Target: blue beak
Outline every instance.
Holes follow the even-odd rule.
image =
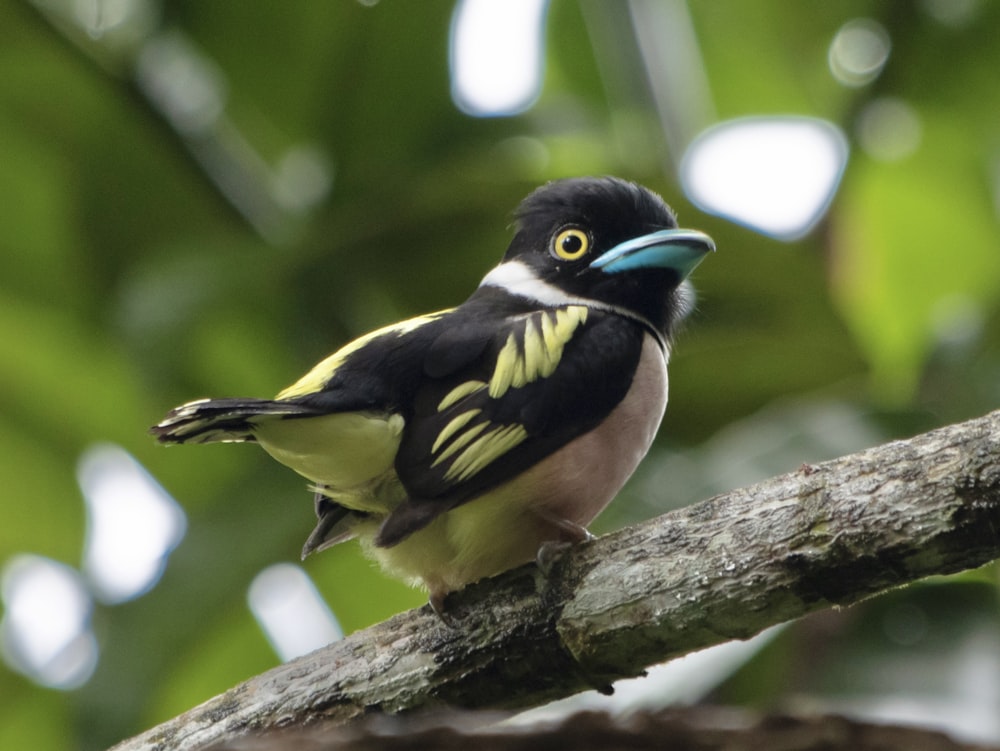
[[[589,266],[610,274],[645,268],[661,268],[674,270],[683,281],[708,254],[715,251],[715,245],[711,238],[697,230],[679,229],[668,229],[655,232],[622,242],[596,258]]]

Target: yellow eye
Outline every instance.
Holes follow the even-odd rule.
[[[590,247],[590,239],[584,231],[576,228],[569,228],[561,231],[554,237],[552,248],[554,254],[559,258],[565,260],[577,260],[586,254]]]

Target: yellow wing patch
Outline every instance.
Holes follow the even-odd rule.
[[[307,395],[320,391],[344,362],[353,354],[372,341],[382,336],[393,334],[397,336],[402,336],[438,319],[452,310],[447,309],[441,311],[413,318],[375,330],[350,342],[320,362],[293,384],[281,391],[277,396],[277,400],[290,399]]]
[[[437,453],[443,443],[444,443],[473,419],[481,413],[482,409],[473,409],[462,413],[451,420],[439,434],[434,443],[431,449],[432,453]]]
[[[543,311],[526,318],[520,340],[516,332],[511,332],[499,354],[489,385],[489,396],[500,399],[510,388],[519,388],[538,379],[547,377],[554,372],[561,358],[564,346],[569,342],[577,328],[587,320],[588,307],[573,305],[551,311]]]
[[[435,467],[442,462],[464,447],[484,430],[489,424],[485,422],[481,422],[470,427],[456,437],[452,443],[444,449],[431,466]]]
[[[437,408],[437,412],[442,412],[465,397],[484,389],[487,385],[485,382],[477,380],[471,380],[463,383],[453,389],[442,399]]]
[[[457,456],[444,475],[446,480],[460,482],[468,479],[525,440],[528,434],[523,426],[515,424],[497,426],[477,437]],[[478,428],[483,428],[486,424],[479,424]]]
[[[587,318],[588,310],[585,306],[569,306],[554,310],[546,310],[524,317],[508,336],[500,350],[489,382],[471,380],[461,383],[446,394],[436,409],[440,413],[458,404],[464,399],[487,389],[491,398],[500,399],[512,388],[519,388],[553,374],[561,359],[564,347]],[[435,468],[451,458],[444,479],[453,483],[466,481],[527,439],[527,430],[520,424],[496,424],[479,418],[484,410],[477,408],[462,411],[450,419],[437,435],[431,450],[435,458],[431,466]]]

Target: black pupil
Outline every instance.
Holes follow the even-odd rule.
[[[581,249],[583,242],[579,235],[573,234],[569,234],[562,239],[562,248],[564,252],[571,255],[577,253]]]

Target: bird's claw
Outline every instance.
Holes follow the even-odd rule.
[[[546,541],[540,546],[536,554],[536,563],[545,578],[549,578],[556,564],[563,558],[567,551],[574,543],[566,541]]]
[[[453,616],[448,613],[445,607],[445,602],[448,592],[444,591],[432,591],[429,596],[428,603],[434,613],[444,625],[450,628],[458,628],[457,622]]]

